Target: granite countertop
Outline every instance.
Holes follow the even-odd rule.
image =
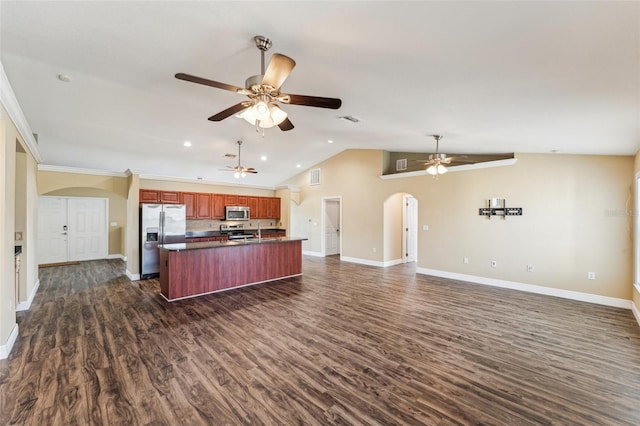
[[[264,244],[297,241],[304,241],[308,239],[306,238],[276,237],[278,238],[262,238],[261,240],[255,238],[244,240],[219,241],[211,242],[180,243],[168,244],[158,246],[159,249],[164,249],[170,251],[180,251],[197,249],[216,248],[220,248],[244,245]]]

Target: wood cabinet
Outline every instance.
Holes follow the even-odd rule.
[[[160,194],[160,201],[161,203],[170,204],[180,204],[181,202],[180,192],[174,191],[161,191]]]
[[[212,216],[212,209],[211,194],[205,193],[196,193],[195,200],[196,198],[196,206],[195,210],[196,214],[196,218],[201,219],[210,219]]]
[[[267,218],[274,219],[279,219],[281,213],[280,198],[276,197],[274,197],[269,199],[269,209]]]
[[[276,197],[271,197],[251,196],[232,194],[222,194],[187,192],[166,191],[140,189],[140,203],[150,203],[185,204],[186,208],[186,219],[214,219],[223,220],[225,217],[225,206],[246,206],[250,208],[250,217],[253,219],[279,219],[281,214],[280,198]]]
[[[259,219],[258,212],[259,197],[255,197],[249,196],[251,197],[247,197],[247,206],[249,207],[250,211],[250,218],[253,219]]]
[[[160,191],[154,190],[141,189],[140,191],[139,200],[140,198],[140,203],[156,203],[160,202]]]
[[[186,215],[186,219],[196,219],[196,193],[190,193],[182,192],[181,195],[181,202],[185,205]]]
[[[212,219],[225,219],[225,194],[211,194],[212,212]]]

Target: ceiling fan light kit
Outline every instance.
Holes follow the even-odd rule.
[[[430,156],[428,161],[429,166],[427,167],[426,172],[434,177],[434,179],[438,179],[438,176],[447,173],[448,170],[444,164],[443,164],[446,160],[446,154],[439,154],[439,142],[443,136],[435,134],[430,136],[435,138],[436,144],[436,153]]]
[[[252,76],[246,79],[244,88],[231,85],[183,73],[177,73],[175,77],[182,80],[205,85],[245,95],[250,99],[234,105],[210,117],[209,121],[221,121],[233,115],[244,119],[256,127],[256,131],[277,126],[283,131],[292,130],[294,126],[288,118],[288,114],[278,106],[277,102],[289,104],[334,109],[339,109],[342,103],[340,99],[280,93],[280,88],[297,63],[294,60],[282,54],[274,53],[266,69],[264,54],[272,45],[272,41],[263,36],[255,36],[254,40],[261,53],[261,74]]]

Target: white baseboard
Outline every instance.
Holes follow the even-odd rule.
[[[132,281],[136,281],[140,280],[140,274],[135,274],[131,273],[127,268],[126,272],[126,276]]]
[[[540,294],[558,297],[597,304],[629,309],[631,309],[632,304],[631,300],[610,297],[547,287],[503,280],[457,273],[424,268],[417,268],[416,273],[441,277],[470,282],[473,283],[493,286]]]
[[[325,257],[321,252],[309,251],[304,251],[303,249],[302,254],[304,255],[316,257]]]
[[[25,301],[20,302],[16,307],[16,311],[24,311],[30,309],[30,307],[36,294],[40,284],[40,280],[38,278],[35,285],[31,291],[29,295],[27,300]]]
[[[640,311],[638,307],[632,301],[631,305],[631,309],[637,321],[639,326],[640,326]]]
[[[383,267],[385,267],[384,262],[371,260],[367,259],[356,258],[344,256],[341,256],[340,259],[342,261],[361,264],[370,266]]]
[[[399,258],[401,259],[396,259],[388,261],[384,261],[383,263],[383,267],[387,267],[396,265],[401,264],[403,263],[403,259]]]
[[[107,259],[120,259],[124,261],[126,261],[126,257],[124,255],[120,254],[109,254],[107,257]]]
[[[16,340],[19,334],[19,328],[17,322],[13,328],[8,338],[6,343],[0,346],[0,359],[6,359],[9,355]]]

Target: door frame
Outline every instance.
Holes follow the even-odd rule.
[[[339,256],[342,257],[342,237],[343,233],[342,231],[343,227],[342,206],[342,196],[329,196],[327,197],[322,197],[321,200],[321,256],[326,257],[326,221],[325,219],[326,215],[326,208],[327,202],[338,202],[339,209],[339,214],[340,230],[338,236]]]
[[[403,217],[402,238],[402,262],[405,263],[413,262],[417,262],[418,258],[418,200],[413,195],[409,194],[404,194],[402,200]],[[409,261],[406,256],[407,252],[407,233],[410,231],[407,231],[408,226],[407,221],[408,204],[407,199],[411,198],[415,200],[415,213],[414,211],[415,219],[414,239],[415,241],[415,259]]]
[[[56,195],[41,195],[37,198],[62,198],[66,200],[73,199],[83,199],[104,200],[105,213],[104,234],[105,235],[104,248],[103,247],[105,258],[109,258],[109,198],[105,197],[91,197]],[[69,242],[67,237],[67,256],[67,261],[69,261]],[[68,201],[67,202],[67,221],[69,220]]]

